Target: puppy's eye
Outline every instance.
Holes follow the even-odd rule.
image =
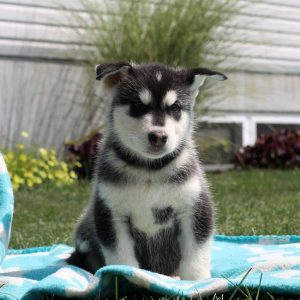
[[[138,109],[142,109],[146,107],[146,106],[143,102],[139,101],[136,101],[131,104],[135,107],[134,108]]]
[[[170,110],[173,112],[180,112],[181,110],[181,106],[179,104],[175,103],[174,104],[170,106]]]

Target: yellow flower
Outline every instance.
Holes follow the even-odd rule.
[[[16,145],[19,150],[23,150],[25,148],[24,144],[20,143]]]
[[[39,152],[42,156],[47,156],[48,152],[45,148],[41,148],[40,147]]]
[[[55,159],[56,154],[56,150],[55,149],[51,149],[50,152],[50,153]]]
[[[60,171],[59,171],[55,173],[55,177],[58,179],[59,179],[63,180],[64,178],[64,173]]]
[[[68,165],[64,162],[62,162],[61,165],[63,171],[67,172],[68,170]]]
[[[6,161],[8,163],[14,159],[14,154],[13,153],[9,151],[9,152],[6,153],[8,154],[4,155],[5,162]]]
[[[24,172],[24,177],[32,179],[33,177],[32,173],[28,172]]]
[[[38,166],[42,168],[46,168],[46,170],[48,166],[47,165],[44,161],[40,160],[38,160],[37,163]]]
[[[14,183],[19,184],[23,183],[24,181],[22,178],[17,175],[13,175],[12,180]]]
[[[72,170],[69,174],[72,179],[77,179],[77,176],[75,172],[73,171]]]
[[[76,167],[81,168],[82,166],[82,164],[80,162],[76,161],[75,164]]]
[[[47,178],[47,176],[46,172],[42,171],[41,170],[38,174],[43,178]]]
[[[54,178],[55,177],[51,174],[48,174],[47,176],[49,180],[53,180]]]
[[[41,184],[42,183],[42,179],[38,178],[37,176],[34,180],[35,183],[37,184]]]
[[[23,154],[21,154],[19,158],[21,162],[26,162],[27,160],[27,156]]]
[[[28,138],[29,137],[29,133],[26,131],[22,131],[21,134],[24,138]]]
[[[35,167],[32,167],[31,170],[32,173],[39,173],[39,169]]]
[[[33,187],[33,182],[32,181],[28,181],[27,184],[28,187],[31,188]]]
[[[57,163],[50,160],[49,162],[48,160],[48,165],[51,167],[53,167],[57,165]]]
[[[44,168],[47,172],[50,168],[49,166],[45,164],[44,167]]]

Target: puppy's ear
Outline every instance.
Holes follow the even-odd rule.
[[[224,74],[204,68],[194,68],[188,70],[188,74],[187,79],[193,91],[198,91],[198,90],[204,83],[206,79],[211,79],[219,81],[223,81],[227,79],[227,78]]]
[[[101,80],[107,88],[112,88],[116,85],[124,78],[125,78],[128,73],[132,68],[132,67],[129,63],[125,62],[111,62],[113,63],[108,63],[98,64],[95,69],[96,73],[96,80]]]

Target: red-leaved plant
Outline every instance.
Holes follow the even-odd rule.
[[[74,169],[79,179],[87,178],[91,179],[94,170],[95,158],[96,158],[97,146],[101,139],[102,134],[98,132],[92,132],[89,136],[84,138],[79,141],[67,143],[66,147],[67,149],[67,160],[74,164]]]
[[[240,168],[252,167],[263,168],[291,168],[300,167],[300,134],[296,131],[283,129],[267,134],[263,134],[258,137],[254,146],[241,147],[235,154],[233,160],[235,167]]]

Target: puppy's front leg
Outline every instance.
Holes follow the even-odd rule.
[[[135,256],[134,249],[134,241],[130,235],[129,230],[126,223],[121,221],[115,221],[114,223],[116,231],[116,243],[113,249],[104,247],[102,247],[106,263],[106,265],[119,264],[124,265],[128,265],[134,267],[140,267]]]
[[[180,263],[179,270],[179,275],[181,280],[198,280],[211,277],[211,265],[210,267],[211,259],[211,239],[209,239],[204,242],[200,244],[196,243],[193,239],[183,239],[181,243],[182,258]]]
[[[210,201],[208,195],[201,194],[198,201],[195,204],[191,212],[189,217],[184,218],[181,223],[181,233],[180,244],[182,257],[179,268],[179,274],[181,279],[192,280],[197,280],[211,277],[211,249],[213,229],[214,225],[213,216],[213,209]]]
[[[119,264],[125,265],[129,265],[134,267],[138,267],[138,263],[135,257],[134,250],[134,242],[130,234],[129,230],[128,225],[124,217],[118,216],[114,211],[110,209],[105,200],[100,197],[98,192],[96,194],[94,204],[94,214],[95,226],[97,237],[100,243],[106,265]]]

